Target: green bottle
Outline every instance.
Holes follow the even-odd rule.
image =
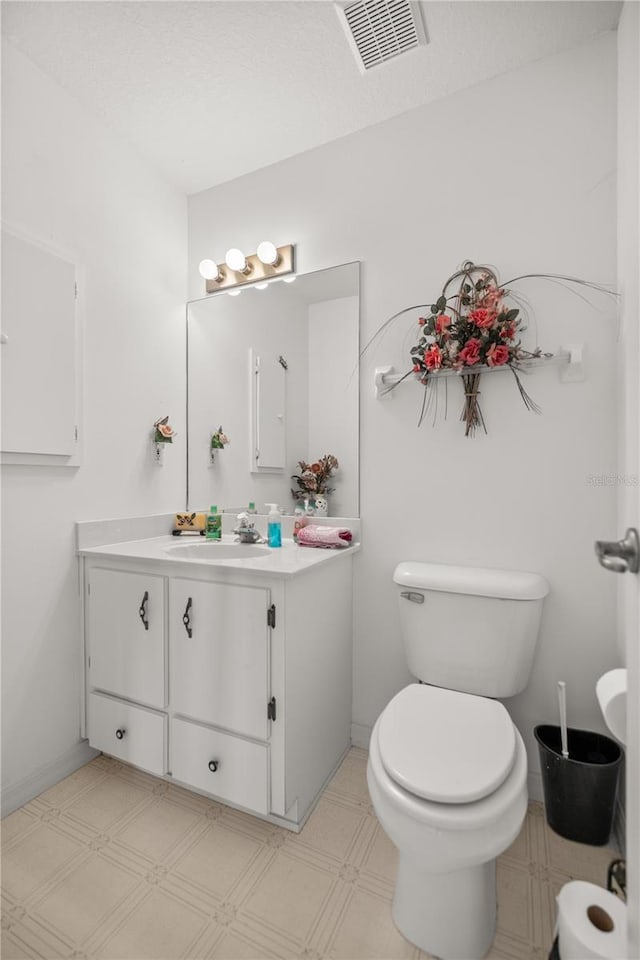
[[[206,539],[220,540],[222,532],[221,529],[221,522],[222,518],[217,514],[217,505],[212,505],[206,521]]]

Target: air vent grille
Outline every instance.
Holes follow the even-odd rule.
[[[361,61],[361,67],[368,70],[413,49],[424,42],[424,34],[420,27],[417,11],[409,0],[356,0],[341,6],[351,38]]]

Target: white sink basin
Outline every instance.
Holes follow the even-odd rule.
[[[269,547],[265,545],[236,543],[224,543],[204,540],[194,544],[183,544],[166,548],[173,559],[194,560],[208,562],[215,562],[225,560],[240,560],[267,556],[271,552]]]

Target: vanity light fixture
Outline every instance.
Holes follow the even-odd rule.
[[[238,248],[228,249],[223,264],[218,264],[211,260],[201,260],[198,270],[206,282],[206,293],[210,294],[222,291],[230,292],[234,288],[249,284],[259,286],[261,290],[270,281],[287,278],[294,273],[295,265],[295,245],[286,245],[277,247],[269,241],[264,241],[259,244],[258,253],[247,256]],[[290,276],[289,282],[296,278]]]
[[[274,267],[277,266],[280,261],[280,256],[278,251],[274,244],[270,241],[262,241],[257,248],[257,257],[263,264]]]
[[[221,281],[224,276],[224,272],[213,260],[205,259],[199,263],[199,272],[202,277],[207,280]]]
[[[225,258],[225,263],[230,270],[247,275],[251,272],[252,265],[248,263],[243,251],[238,248],[232,248],[227,251]]]

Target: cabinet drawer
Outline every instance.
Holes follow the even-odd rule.
[[[153,711],[98,694],[92,693],[89,697],[88,711],[89,725],[89,743],[95,748],[158,775],[164,775],[166,771],[166,752],[167,716]]]
[[[222,800],[230,802],[262,814],[268,813],[268,747],[180,719],[173,719],[171,729],[171,773],[175,779],[216,796]],[[217,762],[217,769],[212,771],[208,765],[212,762]]]

